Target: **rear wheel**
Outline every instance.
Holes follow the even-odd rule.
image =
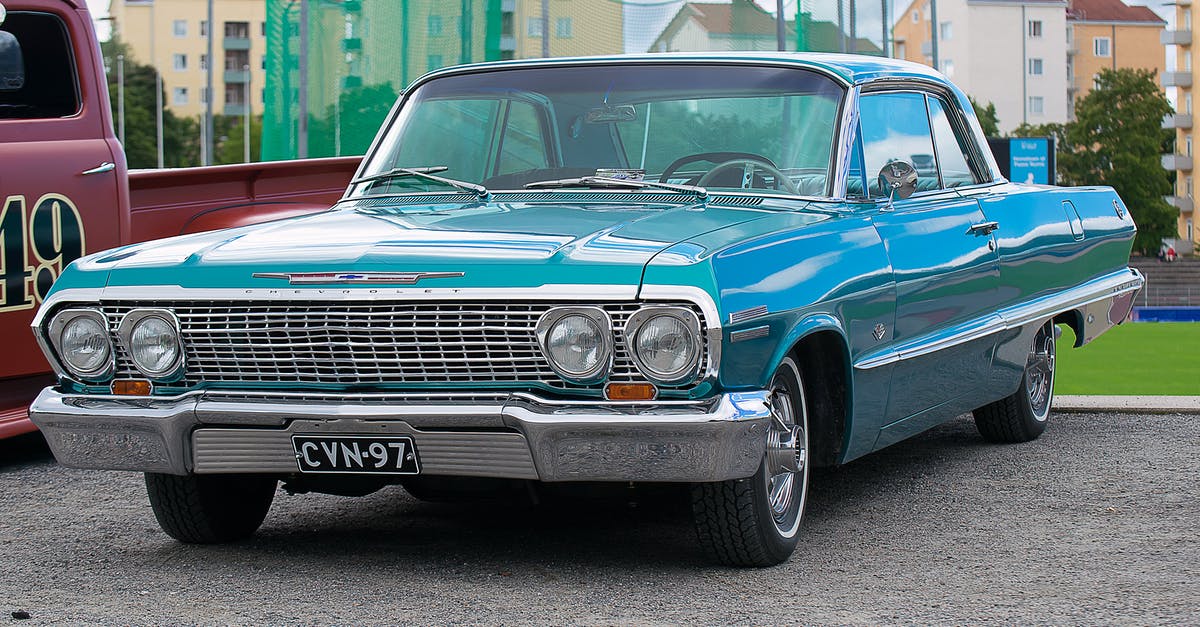
[[[1056,355],[1055,328],[1052,322],[1047,322],[1035,334],[1019,388],[1014,394],[973,411],[977,429],[986,441],[1001,443],[1014,443],[1034,440],[1042,434],[1046,427],[1052,403]]]
[[[791,358],[786,358],[772,379],[770,393],[772,419],[768,430],[766,450],[757,472],[750,478],[720,482],[697,484],[692,489],[693,514],[700,542],[716,561],[730,566],[768,566],[782,563],[793,553],[798,541],[798,532],[805,508],[808,482],[808,431],[807,410],[799,368]]]
[[[150,503],[161,528],[174,539],[187,543],[209,544],[228,542],[243,539],[253,534],[262,523],[274,498],[277,482],[274,478],[240,475],[193,475],[181,476],[146,472],[145,479]]]

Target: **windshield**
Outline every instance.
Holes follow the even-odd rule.
[[[438,168],[439,175],[456,181],[483,185],[491,191],[521,189],[528,184],[569,178],[599,176],[704,186],[722,191],[756,189],[795,195],[827,196],[833,144],[843,89],[826,76],[802,69],[732,65],[632,64],[513,69],[448,76],[427,82],[412,93],[371,156],[360,180],[403,168]],[[352,195],[455,191],[445,183],[418,176],[381,176],[355,184]]]

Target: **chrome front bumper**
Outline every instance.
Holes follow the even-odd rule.
[[[752,476],[762,459],[770,414],[765,391],[727,393],[706,401],[659,401],[648,403],[608,403],[588,401],[549,401],[521,393],[462,402],[391,402],[380,396],[360,395],[338,400],[299,394],[197,393],[164,399],[64,394],[47,387],[30,407],[30,417],[44,434],[59,462],[69,467],[156,472],[174,474],[238,473],[291,474],[300,472],[290,438],[294,434],[410,435],[420,454],[422,474],[515,478],[548,481],[640,481],[707,482]]]

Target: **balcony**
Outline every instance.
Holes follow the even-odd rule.
[[[1178,113],[1165,116],[1162,123],[1162,128],[1167,129],[1192,129],[1192,115],[1185,113]]]
[[[1178,71],[1174,72],[1164,72],[1160,74],[1160,80],[1163,87],[1190,87],[1192,84],[1192,77],[1190,72],[1183,72]]]
[[[223,79],[226,84],[233,84],[246,83],[250,82],[250,72],[247,70],[233,70],[227,69],[224,70]]]
[[[227,116],[244,116],[247,112],[247,105],[244,103],[226,103],[223,110],[223,114]]]
[[[223,40],[223,50],[250,50],[251,45],[251,41],[249,37],[236,37],[226,36]]]
[[[1169,204],[1179,210],[1180,214],[1191,214],[1193,211],[1193,200],[1191,197],[1183,196],[1165,196],[1164,199]]]
[[[1190,30],[1163,30],[1160,35],[1160,42],[1164,45],[1169,45],[1190,46],[1192,39],[1192,34]]]
[[[1163,154],[1161,158],[1162,167],[1167,170],[1176,171],[1192,171],[1192,158],[1190,155],[1178,154]]]
[[[514,13],[516,10],[516,0],[501,0],[501,13]]]

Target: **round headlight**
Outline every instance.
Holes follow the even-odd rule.
[[[684,308],[645,308],[631,316],[626,336],[630,343],[635,361],[644,375],[656,383],[667,384],[681,383],[694,376],[702,353],[700,328],[699,321],[693,313]]]
[[[88,316],[79,316],[73,318],[63,326],[59,339],[59,351],[67,367],[77,375],[86,377],[98,374],[110,363],[111,347],[107,329],[98,319]]]
[[[148,315],[135,323],[129,335],[128,346],[131,358],[137,368],[150,377],[158,377],[171,374],[178,364],[180,356],[180,347],[178,333],[173,323],[157,315]]]
[[[600,309],[580,308],[569,310],[553,310],[547,313],[538,324],[538,332],[544,352],[554,370],[565,379],[580,383],[588,383],[601,379],[606,375],[611,362],[612,350],[612,331],[606,314]]]

